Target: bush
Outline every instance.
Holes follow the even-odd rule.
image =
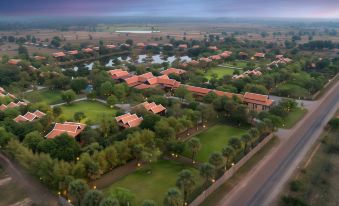
[[[283,196],[282,199],[283,205],[290,206],[308,206],[308,204],[303,200],[299,198],[290,196]]]
[[[301,190],[302,186],[302,182],[298,180],[292,180],[294,181],[290,182],[289,187],[290,185],[290,190],[294,192],[297,192]]]

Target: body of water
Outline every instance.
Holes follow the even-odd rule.
[[[131,31],[127,30],[125,31],[114,31],[117,33],[127,33],[142,34],[147,34],[154,33],[158,33],[161,31],[143,31],[129,30]]]

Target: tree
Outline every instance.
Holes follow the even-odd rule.
[[[108,164],[107,166],[112,170],[113,168],[117,166],[118,162],[118,156],[116,148],[112,145],[110,146],[106,148],[105,147],[104,153],[105,151],[105,158]]]
[[[234,154],[234,149],[229,146],[227,146],[222,149],[222,154],[226,160],[226,165],[228,165],[230,160],[233,158]]]
[[[115,86],[114,84],[113,90],[113,94],[119,99],[124,99],[126,95],[126,86],[123,84],[116,84]]]
[[[175,90],[174,95],[178,97],[182,100],[184,99],[186,94],[189,93],[186,87],[185,86],[181,86]]]
[[[196,183],[195,179],[191,171],[187,169],[183,169],[178,175],[178,177],[176,181],[176,186],[183,191],[183,197],[184,201],[187,201],[187,198],[188,196],[192,191],[193,190]]]
[[[229,141],[229,145],[234,148],[235,152],[236,151],[240,149],[242,145],[240,139],[237,137],[231,137],[231,139]]]
[[[214,152],[210,155],[209,159],[209,163],[215,167],[216,171],[220,170],[224,165],[225,162],[223,161],[225,160],[221,153],[219,152]]]
[[[203,163],[200,167],[200,175],[205,179],[205,183],[207,186],[207,184],[210,180],[214,179],[215,174],[215,170],[214,166],[209,163]]]
[[[80,121],[86,118],[86,115],[82,112],[76,112],[73,117],[74,117],[74,120],[78,122],[82,122]]]
[[[112,196],[112,197],[116,198],[119,202],[120,206],[127,206],[131,205],[132,200],[133,202],[134,196],[129,190],[128,190],[124,188],[117,188],[113,191]]]
[[[18,52],[19,56],[20,56],[24,59],[28,59],[29,57],[28,49],[24,46],[20,45],[18,49]]]
[[[60,106],[53,107],[53,110],[52,110],[54,117],[57,117],[61,115],[62,114],[62,110]]]
[[[68,104],[70,104],[74,99],[75,101],[76,95],[74,91],[70,89],[71,90],[69,90],[62,92],[62,93],[61,95],[63,100]]]
[[[75,206],[79,206],[81,205],[81,201],[83,198],[85,194],[88,190],[88,186],[85,181],[78,179],[71,182],[70,183],[68,187],[68,193],[71,197]]]
[[[108,198],[103,199],[100,204],[99,206],[120,206],[119,202],[116,198],[112,197],[108,197]]]
[[[80,147],[79,145],[74,138],[69,136],[67,133],[64,133],[60,135],[49,141],[53,141],[55,145],[55,148],[51,151],[49,151],[52,157],[68,161],[72,161],[73,160],[77,157],[80,152]]]
[[[107,104],[111,106],[110,107],[114,106],[118,101],[117,97],[113,95],[110,95],[107,99]]]
[[[248,144],[249,144],[251,140],[251,136],[248,134],[243,134],[241,137],[242,142],[244,142],[244,154],[245,154],[248,148]]]
[[[2,127],[0,127],[0,148],[6,146],[10,140],[14,138],[15,136],[12,134],[6,131],[6,129]]]
[[[144,200],[142,204],[142,206],[156,206],[156,203],[152,200]]]
[[[192,157],[193,161],[197,153],[201,148],[201,144],[199,139],[197,138],[191,138],[187,143],[187,145],[192,154],[191,159]]]
[[[41,134],[37,131],[33,131],[33,132],[28,133],[25,137],[23,141],[23,144],[29,148],[34,152],[38,151],[37,150],[38,145],[41,141],[45,140],[44,139]]]
[[[164,199],[163,205],[166,206],[182,206],[183,204],[182,196],[180,191],[176,188],[170,188],[167,192]]]
[[[99,205],[103,198],[103,196],[102,192],[101,192],[97,190],[89,190],[89,192],[88,190],[84,196],[81,206],[99,206]]]
[[[104,96],[109,96],[113,94],[114,88],[113,84],[109,81],[105,81],[107,82],[102,83],[100,87],[100,94]]]
[[[87,83],[86,79],[80,78],[79,79],[75,79],[71,81],[71,85],[70,85],[72,90],[73,90],[78,94],[83,90],[86,88],[87,84]]]

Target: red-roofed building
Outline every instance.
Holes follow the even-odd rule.
[[[177,47],[180,49],[187,49],[188,48],[187,44],[181,44]]]
[[[56,52],[58,53],[54,53],[52,54],[54,58],[59,58],[64,57],[67,55],[63,52]]]
[[[70,55],[76,55],[80,52],[77,50],[74,50],[66,52]]]
[[[156,43],[149,43],[148,46],[157,47],[160,45]]]
[[[186,89],[190,92],[191,92],[196,95],[199,96],[204,96],[211,92],[212,90],[210,89],[199,87],[192,86],[188,85],[186,85]]]
[[[34,56],[34,59],[39,61],[44,60],[47,58],[43,56]]]
[[[21,106],[25,106],[29,105],[25,102],[20,101],[16,103],[18,104],[16,105]]]
[[[199,61],[202,61],[208,63],[213,61],[211,59],[202,57],[202,58],[199,59]]]
[[[200,45],[194,45],[191,47],[195,49],[200,48]]]
[[[19,115],[13,120],[18,123],[21,122],[25,122],[29,121],[30,122],[40,118],[46,115],[46,114],[38,110],[37,109],[34,113],[28,112],[24,115]]]
[[[217,51],[219,49],[215,46],[210,46],[207,48],[213,51]]]
[[[254,56],[254,57],[259,58],[264,58],[265,57],[265,53],[257,52],[256,52]]]
[[[143,43],[137,43],[137,47],[142,48],[146,47],[145,46],[145,44]]]
[[[199,63],[199,61],[193,60],[188,63],[191,65],[198,65]]]
[[[9,63],[7,64],[16,65],[20,62],[21,62],[21,59],[11,59],[7,62]]]
[[[159,73],[166,75],[172,74],[179,75],[186,73],[186,71],[181,69],[171,68],[169,68]]]
[[[116,47],[116,45],[112,44],[108,45],[106,45],[106,48],[109,49],[115,49]]]
[[[4,93],[5,91],[6,90],[2,87],[0,87],[0,93]]]
[[[126,77],[130,75],[128,72],[121,69],[115,69],[113,70],[109,70],[108,73],[110,74],[113,79],[123,79],[121,78]]]
[[[160,104],[158,105],[154,103],[156,102],[148,103],[150,102],[146,102],[142,103],[136,106],[137,107],[142,107],[146,110],[153,113],[154,114],[159,114],[164,113],[166,112],[166,108]]]
[[[221,60],[221,56],[219,55],[214,55],[209,57],[211,58],[209,59],[216,60]]]
[[[219,55],[223,58],[227,58],[231,56],[232,52],[230,51],[225,51]]]
[[[86,53],[90,53],[94,51],[92,48],[85,48],[81,50]]]
[[[14,108],[20,106],[16,104],[17,103],[11,102],[6,106],[9,108]]]
[[[0,106],[0,111],[5,111],[7,108],[7,106],[3,104],[1,105]]]
[[[247,104],[249,108],[254,110],[261,111],[269,110],[273,104],[274,101],[270,99],[269,99],[268,95],[264,95],[253,93],[246,92],[243,99],[243,102]]]
[[[74,138],[75,138],[85,129],[86,125],[84,124],[73,122],[66,122],[64,123],[56,123],[54,127],[51,132],[48,133],[45,137],[49,139],[52,139],[64,133],[66,133],[70,136]]]
[[[143,120],[143,118],[142,117],[138,117],[136,114],[132,114],[128,113],[123,115],[122,115],[115,118],[119,126],[123,128],[130,128],[139,126]]]

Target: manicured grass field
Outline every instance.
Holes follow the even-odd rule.
[[[33,103],[45,103],[50,105],[53,104],[62,103],[63,101],[61,97],[61,93],[63,93],[59,90],[55,90],[41,89],[43,90],[35,91],[24,94],[24,98]]]
[[[307,110],[302,108],[297,108],[292,112],[285,118],[284,118],[282,127],[287,129],[292,128],[295,124],[299,123],[297,122],[303,118],[303,117],[307,112]]]
[[[165,194],[170,187],[175,187],[177,177],[179,172],[185,169],[190,169],[196,177],[198,186],[202,184],[202,181],[197,170],[173,161],[163,160],[159,160],[158,162],[151,165],[151,170],[140,169],[129,175],[123,178],[109,187],[104,190],[104,194],[108,196],[113,191],[118,187],[127,189],[131,191],[135,196],[134,202],[130,205],[141,205],[143,200],[148,199],[154,200],[158,205],[162,205]]]
[[[214,67],[209,69],[205,76],[209,79],[212,78],[212,74],[217,74],[217,78],[221,78],[225,75],[232,75],[234,70],[234,69],[222,67]]]
[[[196,157],[197,160],[201,162],[207,162],[211,153],[216,151],[221,152],[222,148],[223,148],[227,145],[230,138],[234,136],[239,136],[247,132],[246,131],[246,130],[238,128],[233,127],[231,126],[218,124],[218,125],[213,126],[207,130],[197,135],[196,137],[199,138],[202,146]],[[190,152],[186,151],[185,150],[185,155],[189,157],[191,156]]]
[[[86,116],[86,117],[82,122],[90,121],[93,123],[97,123],[99,122],[101,117],[105,114],[111,116],[115,115],[116,112],[117,111],[99,102],[93,101],[81,101],[79,102],[73,103],[69,105],[65,105],[61,106],[62,110],[62,114],[61,116],[65,118],[67,120],[72,120],[75,113],[78,112],[83,112]]]

